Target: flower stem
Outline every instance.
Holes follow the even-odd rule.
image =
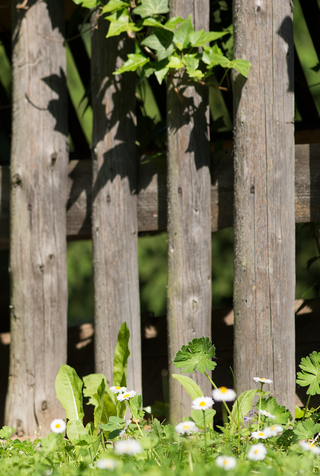
[[[311,396],[310,394],[308,397],[308,398],[305,408],[303,418],[302,422],[303,421],[304,421],[306,417],[306,413],[308,409],[309,404]]]
[[[259,428],[260,424],[261,412],[260,414],[261,407],[262,393],[263,383],[261,383],[260,396],[259,403],[259,407],[258,422],[258,427],[257,431],[259,432]]]
[[[205,451],[205,463],[207,463],[207,447],[206,428],[205,414],[205,410],[203,410],[204,429],[204,435]]]
[[[237,422],[233,416],[230,410],[225,401],[222,402],[224,406],[228,413],[235,423],[237,426]],[[204,373],[211,383],[214,388],[216,389],[218,388],[212,380],[207,373],[208,372],[204,372]]]

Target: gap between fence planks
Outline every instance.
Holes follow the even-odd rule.
[[[138,179],[138,226],[139,232],[148,232],[165,231],[167,218],[166,205],[166,167],[165,158],[152,160],[148,163],[139,166]],[[320,221],[320,144],[295,145],[295,223],[304,223]],[[84,239],[91,238],[91,189],[92,171],[91,160],[70,161],[67,188],[68,203],[67,208],[67,236],[71,239]],[[228,149],[213,154],[211,165],[211,231],[213,232],[233,225],[233,165],[232,150]],[[9,194],[10,188],[9,167],[0,165],[0,249],[9,248]]]

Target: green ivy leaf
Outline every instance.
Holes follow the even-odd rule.
[[[304,387],[309,385],[309,387],[306,393],[309,395],[313,395],[320,394],[320,389],[319,385],[320,381],[320,353],[315,351],[307,357],[301,359],[299,366],[302,371],[297,373],[297,377],[296,383]]]
[[[107,38],[111,37],[116,36],[124,32],[129,32],[137,30],[134,23],[131,22],[127,8],[122,9],[105,18],[110,21],[110,25],[108,31]]]
[[[174,51],[174,47],[172,43],[173,37],[173,33],[170,31],[162,29],[156,29],[153,34],[144,39],[141,44],[150,48],[157,52],[158,60],[160,61],[172,55],[173,51]]]
[[[190,44],[190,34],[194,32],[194,29],[192,23],[191,15],[189,15],[187,19],[183,21],[177,30],[175,31],[173,40],[177,47],[177,48],[181,50],[188,47]]]
[[[183,18],[179,17],[172,17],[164,24],[164,28],[166,28],[172,31],[177,27],[177,25],[185,21]]]
[[[204,52],[203,51],[202,60],[203,62],[208,65],[207,68],[210,69],[214,67],[215,66],[220,65],[224,68],[231,68],[230,64],[231,64],[230,60],[221,54],[220,54],[216,52],[216,48],[206,48]]]
[[[169,12],[168,1],[169,0],[141,0],[141,5],[137,7],[133,10],[133,13],[138,14],[143,18],[160,14],[164,14]]]
[[[289,410],[287,410],[284,406],[280,406],[277,402],[275,398],[269,395],[268,399],[264,398],[261,399],[261,410],[264,410],[276,417],[272,421],[273,424],[285,425],[292,421],[292,416]],[[259,400],[255,406],[259,410]]]
[[[212,41],[215,41],[229,33],[230,32],[223,31],[225,32],[212,32],[206,33],[203,28],[202,30],[196,31],[190,34],[190,42],[193,47],[204,47],[208,45],[206,44]]]
[[[298,422],[293,430],[293,432],[297,438],[297,439],[302,440],[304,440],[313,439],[314,435],[320,431],[320,425],[318,424],[314,424],[313,420],[304,420],[306,421]]]
[[[237,69],[236,70],[245,77],[247,78],[249,73],[249,68],[251,67],[251,63],[249,61],[240,59],[239,59],[231,61],[229,68],[230,67],[231,68]]]
[[[208,337],[203,337],[201,338],[195,338],[190,342],[186,345],[182,346],[181,350],[178,351],[175,357],[173,362],[176,368],[184,368],[183,372],[192,373],[197,370],[202,373],[215,369],[216,363],[211,360],[215,355],[215,346],[211,342]]]
[[[90,9],[95,7],[96,5],[100,4],[100,1],[98,0],[73,0],[76,5],[82,5],[83,7],[88,8]]]
[[[119,70],[113,72],[114,75],[119,74],[123,74],[121,73],[132,71],[136,71],[138,67],[141,67],[150,61],[150,59],[140,54],[128,54],[128,59]]]
[[[121,0],[109,0],[109,2],[105,5],[104,6],[102,10],[102,14],[111,12],[115,12],[120,10],[124,8],[129,6],[129,3]]]
[[[201,71],[197,69],[199,65],[199,56],[201,55],[195,54],[185,54],[183,58],[183,62],[185,63],[189,77],[193,78],[202,79],[204,75]]]
[[[151,26],[156,28],[156,27],[160,28],[164,28],[164,25],[160,22],[155,19],[155,18],[150,17],[145,19],[144,19],[142,23],[143,26]]]
[[[179,69],[183,68],[184,65],[183,64],[180,57],[175,53],[174,55],[170,56],[169,61],[169,62],[167,65],[168,68]]]

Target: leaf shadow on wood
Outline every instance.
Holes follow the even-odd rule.
[[[288,51],[286,56],[288,76],[288,87],[287,92],[294,92],[294,57],[293,24],[293,20],[288,15],[283,21],[278,31],[277,32],[280,37],[288,44]]]
[[[73,169],[69,176],[73,181],[71,189],[69,194],[69,198],[67,204],[67,213],[71,208],[78,200],[81,194],[85,191],[86,197],[86,208],[85,206],[86,213],[85,217],[79,230],[78,234],[82,239],[91,238],[91,212],[92,196],[92,192],[91,181],[92,173],[91,162],[90,164],[86,161],[78,161],[77,165]],[[89,171],[86,165],[90,165]],[[90,177],[90,180],[87,178]]]
[[[48,104],[47,108],[48,110],[56,121],[54,129],[55,131],[59,132],[67,137],[68,136],[67,117],[66,113],[67,111],[67,92],[66,77],[65,73],[60,66],[60,75],[52,74],[48,76],[41,79],[44,83],[50,87],[52,91],[56,93],[59,96],[55,99],[51,99]]]

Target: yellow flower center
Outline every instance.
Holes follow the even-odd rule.
[[[205,406],[206,405],[205,401],[201,401],[199,404],[199,406]]]
[[[258,449],[255,449],[254,452],[256,455],[258,453]]]
[[[189,427],[189,425],[184,425],[183,427],[184,429],[188,429]]]
[[[265,433],[261,432],[260,431],[259,436],[264,436],[264,434]]]
[[[55,427],[57,428],[57,429],[61,427],[60,423],[56,423]]]
[[[262,381],[263,381],[267,380],[264,378],[259,379]]]
[[[223,464],[226,465],[228,464],[228,461],[226,460],[224,460]]]
[[[220,387],[220,391],[223,393],[226,393],[227,392],[227,388],[225,387]]]
[[[130,397],[130,394],[126,394],[125,393],[124,398],[126,398]]]
[[[118,386],[117,385],[116,390],[120,390],[122,388]]]

